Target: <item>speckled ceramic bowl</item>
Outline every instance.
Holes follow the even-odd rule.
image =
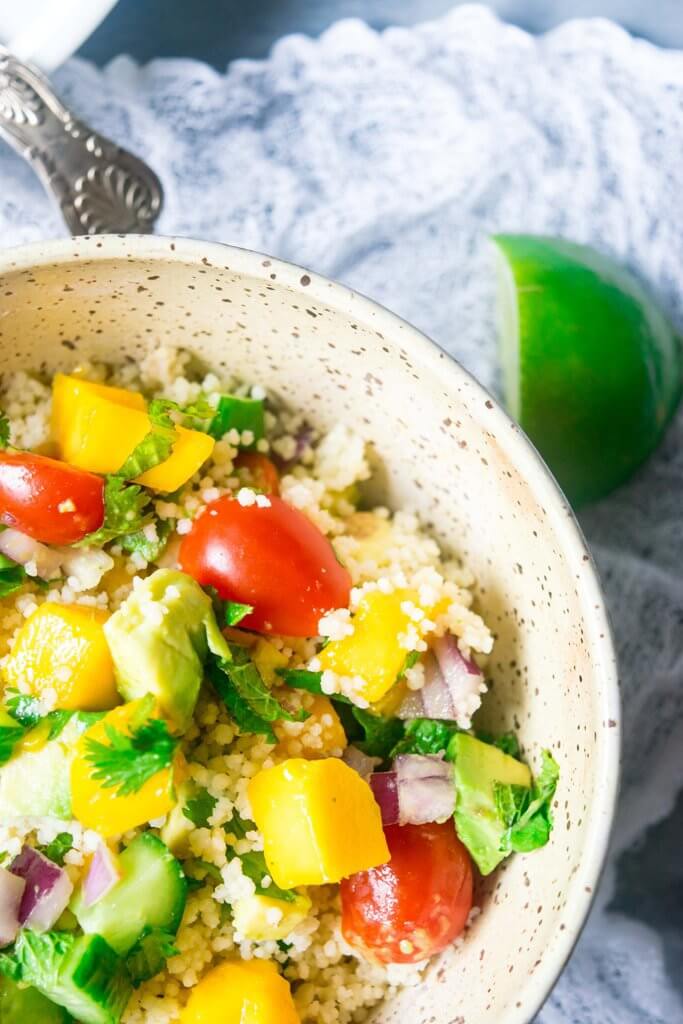
[[[420,989],[410,989],[374,1013],[373,1024],[525,1024],[532,1019],[562,969],[586,916],[607,845],[618,777],[618,696],[614,657],[603,600],[583,538],[557,486],[524,435],[466,372],[415,330],[385,310],[345,288],[291,266],[245,251],[198,242],[144,237],[109,237],[63,241],[6,252],[0,257],[0,368],[33,367],[49,370],[72,366],[79,356],[113,360],[134,359],[163,341],[188,347],[209,364],[265,384],[324,427],[344,419],[371,441],[381,463],[380,490],[387,503],[416,510],[444,545],[461,555],[477,576],[479,606],[498,639],[489,667],[494,686],[485,704],[489,726],[517,729],[532,762],[547,744],[561,765],[555,828],[550,845],[531,856],[511,858],[481,892],[482,912],[463,945],[434,963]]]

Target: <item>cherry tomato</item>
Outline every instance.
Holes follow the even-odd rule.
[[[348,605],[351,582],[348,572],[340,565],[328,540],[307,517],[275,495],[270,495],[267,506],[243,505],[232,497],[225,496],[209,504],[198,517],[180,547],[179,560],[181,568],[201,584],[213,586],[221,598],[251,605],[255,611],[240,622],[241,627],[267,633],[275,633],[288,636],[316,636],[320,617],[330,610]]]
[[[27,452],[13,452],[1,451],[0,456],[0,522],[14,528],[43,543],[60,545],[75,543],[102,525],[104,514],[103,489],[104,483],[101,477],[48,457]]]
[[[376,868],[353,875],[341,882],[342,932],[347,941],[370,959],[382,963],[414,963],[436,954],[448,946],[463,930],[472,906],[473,876],[469,854],[456,835],[453,822],[441,824],[386,826],[385,832],[391,855],[390,861]]]
[[[236,457],[234,465],[238,469],[245,468],[249,473],[251,485],[267,494],[279,495],[279,473],[274,463],[266,456],[257,452],[242,452]]]

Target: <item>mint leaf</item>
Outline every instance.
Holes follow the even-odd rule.
[[[426,756],[446,753],[451,738],[458,730],[454,724],[445,721],[423,718],[417,718],[405,722],[405,734],[392,750],[390,755],[392,758],[402,754],[417,754]]]
[[[501,841],[500,852],[530,852],[547,844],[553,825],[552,804],[559,776],[559,766],[548,750],[543,750],[542,755],[542,767],[531,788],[494,783],[494,795],[497,812],[506,829]]]
[[[135,987],[159,973],[164,967],[167,959],[178,954],[179,950],[174,945],[175,938],[173,934],[158,928],[147,926],[143,931],[139,938],[126,956],[126,966],[131,979]]]
[[[175,431],[171,432],[154,426],[151,431],[142,439],[129,455],[115,475],[124,480],[132,480],[167,460],[171,454],[176,436]]]
[[[341,706],[337,709],[348,740],[366,755],[386,760],[404,735],[404,723],[398,719],[380,716],[351,704]]]
[[[217,801],[208,791],[202,790],[197,796],[189,799],[183,808],[183,814],[187,818],[197,827],[208,827],[209,820],[215,809]]]
[[[156,531],[156,538],[150,540],[146,535],[144,528],[120,537],[119,542],[125,551],[139,553],[148,562],[154,563],[159,559],[166,547],[173,528],[173,522],[169,520],[160,520],[155,521]]]
[[[23,566],[15,562],[3,554],[0,554],[0,598],[6,597],[20,588],[27,580],[27,574]]]
[[[288,669],[278,668],[275,673],[281,677],[284,683],[292,688],[301,689],[314,694],[329,696],[333,701],[350,705],[352,703],[346,696],[336,693],[330,695],[326,695],[323,690],[321,685],[322,673],[303,669]]]
[[[223,614],[224,621],[227,626],[235,626],[254,610],[253,606],[236,602],[226,601]]]
[[[58,865],[63,867],[65,855],[73,848],[73,836],[67,832],[61,832],[48,844],[42,848],[42,853],[49,859]]]
[[[102,527],[85,537],[79,546],[101,546],[117,537],[139,531],[150,519],[151,506],[149,494],[139,485],[126,483],[124,478],[114,473],[105,477],[104,494],[105,515]]]
[[[510,731],[497,737],[489,733],[477,731],[476,738],[485,743],[495,746],[507,755],[519,760],[520,758],[520,746],[516,734]]]
[[[0,411],[0,448],[6,448],[10,442],[10,423],[8,418],[4,412]]]
[[[248,430],[254,434],[254,443],[264,437],[265,431],[264,404],[262,400],[225,395],[220,398],[208,430],[212,437],[219,439],[232,429],[236,429],[241,433]]]
[[[248,819],[244,819],[235,811],[232,818],[224,827],[227,834],[231,834],[236,840],[245,839],[248,832],[256,831],[256,826],[254,822]]]
[[[253,851],[243,854],[236,854],[232,846],[228,845],[226,852],[229,857],[240,857],[243,873],[252,880],[256,888],[257,893],[290,902],[295,900],[297,894],[291,890],[281,889],[272,880],[270,885],[265,887],[261,884],[265,876],[270,876],[262,851]],[[225,827],[226,834],[233,836],[236,840],[245,839],[247,832],[257,831],[255,823],[242,817],[235,811],[232,819]]]
[[[264,735],[272,743],[276,743],[276,738],[270,723],[281,720],[302,721],[309,716],[304,710],[295,715],[282,706],[270,692],[261,677],[256,665],[252,662],[246,649],[237,645],[230,645],[233,661],[229,663],[219,659],[210,662],[208,668],[209,678],[242,732]]]

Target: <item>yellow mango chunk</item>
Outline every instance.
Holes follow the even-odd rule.
[[[242,937],[255,941],[277,941],[286,938],[307,916],[310,912],[312,904],[310,898],[303,894],[299,894],[290,902],[264,895],[256,894],[235,901],[232,906],[234,928]]]
[[[418,597],[414,590],[400,589],[387,594],[380,591],[371,591],[363,596],[352,620],[354,631],[350,636],[331,641],[319,654],[321,670],[331,670],[339,675],[363,678],[365,686],[356,690],[359,696],[371,703],[381,700],[394,684],[404,665],[409,649],[401,644],[400,639],[412,623],[410,616],[402,607],[406,602],[418,604]]]
[[[108,725],[128,735],[130,721],[139,707],[140,701],[133,701],[115,708],[83,733],[78,741],[71,767],[70,779],[73,815],[83,825],[97,831],[106,839],[169,813],[174,805],[174,768],[163,769],[146,781],[138,791],[120,796],[116,787],[106,787],[92,776],[96,769],[86,755],[87,751],[86,742],[88,738],[107,745],[111,745],[104,728]]]
[[[270,876],[280,888],[335,883],[352,874],[387,862],[390,856],[382,827],[381,814],[368,783],[340,759],[309,760],[294,758],[258,773],[249,783],[248,794],[254,820],[264,839],[264,853]]]
[[[302,756],[308,758],[317,758],[333,756],[340,757],[347,745],[347,739],[339,717],[330,699],[325,696],[302,692],[302,706],[309,716],[305,721],[299,723],[282,721],[275,723],[273,727],[279,742],[275,752],[276,756],[285,757]]]
[[[249,960],[240,962],[225,962],[210,970],[191,991],[190,997],[181,1015],[181,1024],[301,1024],[293,1001],[289,985],[279,974],[275,965],[271,962],[260,960]]]
[[[25,689],[27,683],[33,695],[40,697],[48,691],[56,691],[56,706],[63,709],[93,711],[110,709],[121,701],[115,683],[113,664],[102,626],[108,616],[103,610],[77,605],[67,606],[45,601],[28,617],[20,629],[4,667],[4,677],[9,687]]]
[[[57,375],[53,387],[52,431],[62,459],[80,468],[103,474],[117,472],[133,450],[150,431],[151,426],[142,395],[83,381],[79,378]],[[208,434],[178,426],[171,456],[138,478],[137,482],[156,490],[171,492],[183,485],[211,455],[215,442]]]

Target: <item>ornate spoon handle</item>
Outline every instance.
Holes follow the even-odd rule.
[[[30,162],[46,187],[56,198],[68,227],[73,235],[109,233],[150,233],[162,208],[163,190],[157,176],[144,162],[100,135],[70,113],[59,100],[42,74],[32,67],[23,63],[0,47],[0,134],[16,151]]]

